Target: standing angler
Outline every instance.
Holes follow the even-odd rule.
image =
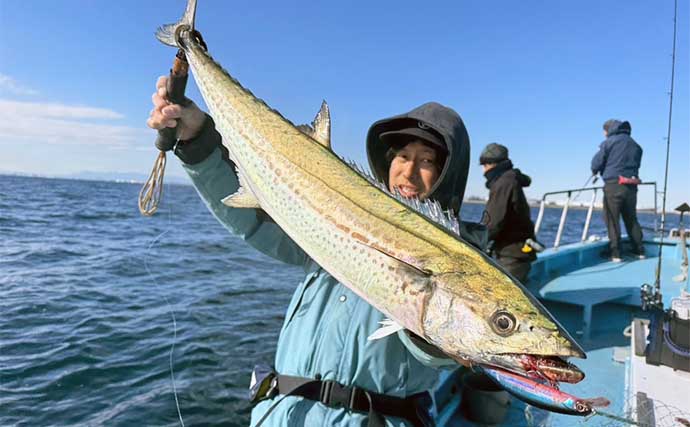
[[[600,174],[604,182],[604,202],[603,207],[604,219],[608,230],[610,254],[612,262],[621,262],[620,238],[621,240],[620,219],[621,215],[631,241],[633,254],[640,258],[645,258],[641,228],[636,215],[637,193],[637,185],[641,182],[639,178],[639,171],[643,150],[631,136],[631,126],[629,122],[610,119],[603,124],[603,133],[606,138],[600,145],[599,151],[593,157],[591,163],[592,176]]]

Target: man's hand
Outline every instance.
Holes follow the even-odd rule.
[[[183,107],[177,104],[172,104],[167,98],[167,76],[160,76],[156,84],[157,91],[152,95],[152,102],[154,106],[147,121],[147,126],[153,129],[160,130],[167,127],[173,128],[179,124],[177,131],[177,138],[184,141],[189,140],[197,136],[203,126],[205,119],[205,114],[191,101],[187,106]]]

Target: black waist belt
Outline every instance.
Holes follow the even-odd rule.
[[[390,416],[402,418],[409,422],[413,427],[425,427],[432,424],[427,408],[420,408],[420,403],[425,402],[427,406],[431,403],[429,394],[425,392],[402,398],[377,393],[355,386],[345,386],[333,380],[313,379],[277,374],[277,392],[284,396],[267,411],[257,425],[258,426],[281,400],[288,396],[300,396],[310,400],[316,401],[333,408],[344,408],[354,411],[368,413],[368,427],[385,427],[383,416]]]

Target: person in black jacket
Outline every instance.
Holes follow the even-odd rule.
[[[612,119],[606,121],[603,126],[604,134],[606,138],[601,144],[599,150],[594,156],[591,163],[592,176],[600,175],[605,183],[603,211],[609,237],[610,254],[612,262],[621,262],[620,242],[621,234],[619,217],[622,217],[632,245],[632,253],[641,259],[645,257],[641,228],[636,216],[637,186],[640,182],[638,177],[643,150],[630,135],[631,127],[629,122]]]
[[[530,246],[525,244],[527,239],[535,240],[534,225],[530,218],[530,209],[522,188],[529,186],[531,182],[530,177],[521,173],[519,169],[514,168],[508,156],[508,149],[502,145],[493,143],[486,146],[480,155],[480,163],[483,167],[486,180],[486,186],[490,192],[488,201],[484,212],[482,221],[488,228],[489,240],[493,242],[492,253],[498,262],[510,273],[522,282],[526,280],[532,263],[536,258],[535,252]]]

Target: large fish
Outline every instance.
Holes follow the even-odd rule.
[[[438,204],[416,202],[426,215],[375,184],[333,153],[328,146],[329,118],[324,106],[312,129],[297,127],[247,90],[210,57],[192,27],[196,1],[190,0],[181,23],[161,27],[156,35],[163,43],[183,49],[195,79],[238,172],[241,188],[225,200],[226,204],[240,208],[261,208],[310,256],[328,272],[398,324],[421,337],[458,361],[509,370],[524,375],[538,376],[554,381],[578,382],[584,376],[576,367],[563,361],[561,357],[585,357],[585,353],[538,301],[513,278],[496,265],[490,258],[461,239],[456,231],[443,226],[442,222],[453,224],[452,218],[441,213]]]

